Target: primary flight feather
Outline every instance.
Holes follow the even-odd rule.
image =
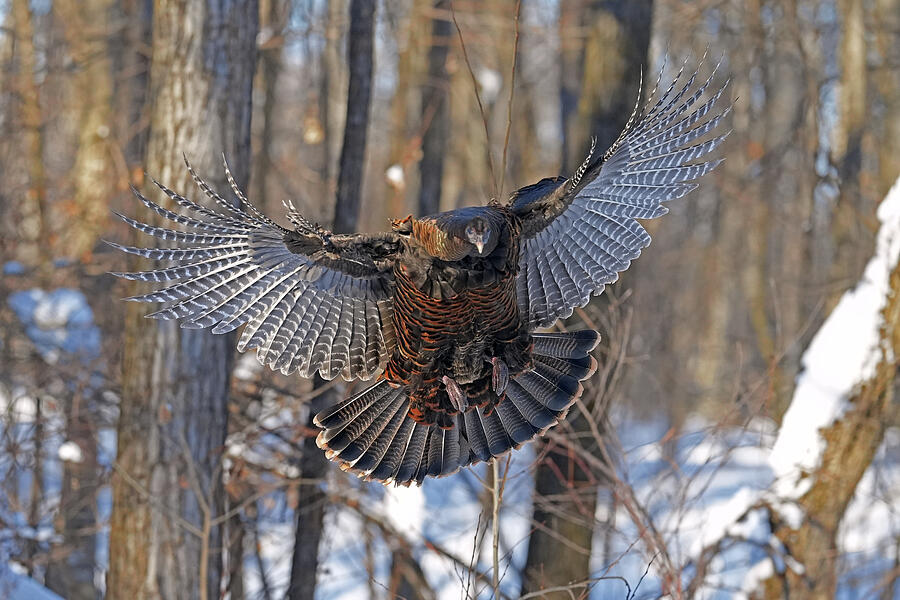
[[[116,275],[133,280],[176,283],[128,300],[169,303],[150,317],[181,320],[181,326],[223,333],[244,326],[237,348],[257,348],[258,360],[276,370],[310,377],[317,371],[324,379],[378,379],[367,389],[317,415],[318,445],[344,469],[384,483],[421,483],[426,476],[445,476],[478,461],[489,461],[545,432],[563,418],[597,364],[590,354],[599,339],[598,332],[538,333],[598,295],[651,241],[639,221],[665,214],[665,202],[685,195],[721,160],[703,160],[728,134],[708,137],[731,108],[712,113],[725,86],[701,101],[713,77],[696,86],[697,71],[679,86],[680,74],[657,98],[656,89],[607,152],[595,156],[593,150],[572,177],[548,178],[514,192],[506,202],[393,221],[391,231],[373,235],[336,235],[311,223],[288,204],[292,229],[281,227],[252,206],[228,176],[241,207],[224,200],[191,170],[196,183],[220,209],[206,208],[155,182],[185,213],[171,212],[134,191],[145,207],[182,226],[182,231],[151,226],[120,215],[129,225],[149,235],[175,242],[175,248],[139,248],[112,244],[123,251],[153,259],[176,261],[177,266]]]

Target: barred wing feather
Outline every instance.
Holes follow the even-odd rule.
[[[177,265],[115,275],[126,279],[164,283],[167,287],[128,299],[140,302],[165,302],[169,305],[147,316],[159,319],[179,319],[183,328],[211,328],[214,333],[225,333],[244,325],[237,349],[256,348],[261,362],[286,374],[299,370],[307,378],[317,371],[325,378],[369,379],[383,367],[393,347],[392,312],[393,281],[390,264],[401,246],[392,235],[335,235],[311,225],[290,206],[289,218],[297,226],[293,231],[279,226],[248,203],[225,167],[228,178],[242,206],[236,207],[221,197],[190,169],[201,190],[219,207],[217,211],[194,202],[153,181],[170,199],[185,210],[182,215],[159,206],[134,190],[135,195],[149,210],[183,227],[179,230],[150,225],[119,214],[127,224],[148,235],[171,242],[170,247],[141,248],[109,243],[122,251],[156,260],[175,261]]]
[[[716,115],[711,112],[727,86],[727,82],[705,101],[700,101],[711,84],[715,72],[704,82],[695,87],[700,67],[680,87],[681,71],[669,87],[655,99],[656,88],[641,111],[637,107],[624,131],[604,156],[594,157],[593,150],[572,178],[547,178],[513,194],[510,207],[522,220],[523,231],[517,281],[517,298],[520,310],[532,327],[546,327],[589,301],[591,295],[600,295],[606,284],[614,282],[650,242],[650,236],[637,220],[659,217],[667,212],[664,202],[684,196],[697,186],[695,180],[715,168],[722,159],[702,160],[724,140],[728,133],[700,141],[717,127],[730,110],[730,105]]]

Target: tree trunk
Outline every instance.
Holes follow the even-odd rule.
[[[282,53],[284,46],[284,29],[290,13],[290,6],[283,0],[262,0],[260,7],[261,31],[265,32],[264,43],[260,49],[257,73],[257,93],[262,94],[263,100],[258,124],[259,136],[254,158],[254,166],[252,176],[254,204],[264,210],[268,207],[267,185],[272,167],[272,156],[274,133],[276,127],[275,116],[278,80],[282,67]]]
[[[114,477],[107,595],[112,598],[217,598],[223,570],[221,524],[216,521],[222,511],[221,456],[227,429],[228,385],[234,339],[201,330],[181,330],[175,322],[157,322],[141,318],[146,307],[130,308],[126,320],[123,385],[118,432],[118,453]],[[187,191],[191,182],[182,162],[182,151],[215,189],[228,190],[220,160],[222,152],[230,159],[238,185],[246,186],[250,156],[250,110],[259,6],[255,0],[179,2],[175,0],[157,0],[154,11],[151,86],[152,109],[147,155],[147,171],[174,189]],[[160,193],[145,185],[148,196]]]
[[[374,0],[352,0],[350,7],[350,27],[347,59],[349,67],[347,114],[340,160],[335,208],[334,231],[338,233],[353,232],[357,226],[360,204],[373,70],[373,41],[375,6]],[[299,492],[294,549],[287,598],[291,600],[312,599],[314,595],[318,563],[318,549],[322,531],[326,496],[318,485],[301,485]],[[324,479],[327,471],[327,462],[322,451],[315,445],[314,433],[303,440],[302,473],[305,479]],[[317,431],[311,419],[319,411],[339,400],[336,387],[310,401],[307,429],[311,432]],[[320,387],[324,382],[316,375],[315,386]]]
[[[584,74],[576,113],[571,81],[563,80],[562,113],[565,146],[563,152],[566,172],[573,172],[588,151],[590,135],[596,135],[598,148],[602,151],[614,141],[624,126],[633,108],[642,67],[646,63],[651,30],[652,0],[631,1],[617,0],[595,3],[585,16],[586,20],[582,25],[589,33],[583,52],[577,60],[564,45],[562,57],[564,72],[578,71]],[[585,580],[590,576],[590,554],[598,489],[590,476],[570,456],[551,449],[536,471],[533,520],[536,526],[530,537],[523,581],[523,593]],[[560,20],[562,44],[571,43],[574,7],[563,4]],[[574,435],[589,431],[583,414],[573,411],[568,419]],[[568,597],[567,591],[547,597]]]
[[[106,37],[96,35],[97,31],[106,32],[112,4],[111,0],[89,0],[77,6],[70,0],[54,2],[53,8],[63,26],[70,57],[77,66],[73,79],[73,96],[78,101],[71,109],[79,125],[79,140],[71,178],[74,186],[70,203],[65,212],[73,217],[73,222],[65,228],[64,246],[69,256],[88,258],[108,218],[110,201],[116,189],[115,168],[111,159],[112,130],[112,66]],[[62,541],[59,549],[64,558],[48,565],[45,582],[50,589],[72,600],[93,600],[97,595],[94,578],[97,526],[96,494],[100,483],[97,459],[97,431],[92,419],[91,396],[79,395],[65,399],[66,440],[79,448],[81,461],[64,461],[60,507],[57,522]]]
[[[122,26],[111,47],[113,70],[117,75],[114,79],[114,102],[116,133],[122,151],[125,164],[118,187],[123,191],[128,189],[129,177],[135,185],[141,183],[144,175],[143,166],[146,154],[149,107],[148,101],[150,61],[146,51],[151,45],[153,5],[153,0],[116,0],[114,17]]]
[[[65,401],[66,423],[66,442],[78,446],[81,459],[72,461],[66,460],[63,465],[63,476],[57,529],[62,539],[59,548],[62,558],[48,564],[45,579],[46,586],[69,600],[93,600],[99,596],[94,584],[96,541],[98,531],[96,498],[100,483],[98,460],[96,416],[90,405],[92,399],[80,394]]]
[[[346,113],[346,69],[341,53],[343,35],[341,24],[347,13],[346,0],[331,0],[327,5],[325,44],[321,59],[321,70],[322,76],[319,97],[319,108],[321,124],[324,129],[324,141],[322,145],[323,159],[322,177],[326,180],[329,197],[336,193],[338,169],[338,161],[340,153],[340,136],[343,130]]]
[[[422,102],[422,124],[424,131],[422,142],[422,158],[420,164],[420,183],[418,207],[418,216],[438,213],[440,209],[441,191],[444,158],[449,130],[450,97],[449,90],[449,80],[446,65],[451,33],[451,22],[442,14],[432,20],[432,33],[428,55],[428,78],[424,88]],[[444,11],[448,9],[449,4],[448,0],[436,0],[434,9]]]
[[[113,0],[87,0],[80,2],[61,0],[54,3],[54,9],[63,25],[70,58],[76,66],[72,86],[77,105],[72,109],[79,124],[79,138],[75,161],[70,177],[73,187],[68,213],[75,222],[65,228],[62,242],[66,253],[73,258],[89,260],[91,253],[108,221],[110,199],[116,188],[115,165],[112,159],[112,101],[113,87],[111,57],[107,38],[96,33],[108,31]]]
[[[374,20],[376,0],[353,0],[350,5],[350,26],[347,57],[349,69],[349,78],[347,112],[340,162],[335,209],[334,231],[340,233],[353,232],[358,221],[367,135],[373,72],[373,42]]]
[[[879,61],[873,82],[877,94],[884,108],[881,124],[875,123],[873,127],[877,144],[879,174],[877,191],[879,196],[886,194],[900,170],[900,67],[900,47],[897,43],[897,33],[900,29],[900,0],[876,0],[872,22],[879,24],[875,27],[874,45]],[[875,112],[870,110],[869,115]]]

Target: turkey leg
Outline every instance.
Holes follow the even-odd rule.
[[[505,362],[501,359],[497,357],[492,357],[490,361],[492,365],[492,386],[498,397],[502,397],[509,383],[509,370]]]
[[[442,379],[446,389],[447,394],[451,402],[460,413],[464,413],[468,405],[466,393],[461,388],[457,382],[446,374]]]

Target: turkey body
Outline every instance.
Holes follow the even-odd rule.
[[[506,201],[391,222],[391,231],[375,234],[335,234],[309,222],[291,204],[287,204],[290,228],[277,224],[253,206],[231,180],[234,202],[221,197],[188,167],[200,189],[217,208],[201,205],[153,181],[182,211],[169,210],[134,192],[148,210],[181,228],[172,229],[118,215],[136,230],[171,243],[166,248],[111,245],[131,254],[175,263],[171,266],[115,275],[128,279],[161,283],[164,287],[128,300],[167,304],[148,317],[179,320],[184,328],[208,328],[219,334],[243,327],[237,349],[256,348],[260,362],[284,373],[374,382],[315,417],[318,445],[345,470],[373,480],[408,485],[431,476],[445,476],[473,463],[490,461],[540,435],[563,419],[597,365],[590,353],[600,338],[593,330],[547,333],[545,329],[587,303],[623,272],[651,240],[639,222],[666,214],[666,203],[695,189],[694,181],[717,166],[721,159],[704,159],[728,136],[715,130],[730,109],[712,112],[725,86],[703,99],[716,71],[696,87],[697,71],[682,81],[682,71],[665,90],[656,85],[643,108],[636,107],[624,131],[606,152],[595,156],[594,148],[572,176],[547,178],[517,190]]]
[[[385,378],[393,384],[407,386],[410,399],[410,414],[415,421],[444,428],[452,427],[459,410],[450,400],[441,378],[446,375],[458,383],[468,399],[468,410],[492,410],[499,397],[491,391],[490,358],[501,357],[514,374],[521,373],[530,362],[530,337],[527,325],[520,317],[515,294],[515,280],[518,270],[518,219],[510,210],[500,207],[476,207],[424,218],[422,222],[428,224],[459,220],[465,223],[477,216],[491,223],[498,242],[490,253],[448,261],[435,256],[435,239],[416,233],[440,230],[414,224],[412,235],[406,240],[403,255],[394,265],[395,290],[393,320],[397,343],[385,370]]]

